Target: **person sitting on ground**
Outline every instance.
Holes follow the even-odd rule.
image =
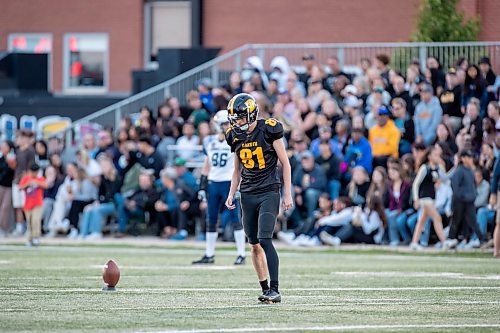
[[[403,240],[409,242],[410,236],[406,230],[406,221],[408,217],[413,211],[410,204],[411,185],[403,176],[403,171],[401,163],[398,159],[389,164],[388,174],[390,182],[388,188],[389,205],[387,211],[389,241],[391,246],[395,246],[399,245],[400,239],[400,232]]]
[[[355,167],[352,172],[352,178],[350,182],[347,187],[348,192],[348,196],[353,205],[360,206],[364,206],[366,202],[366,197],[368,190],[370,186],[370,178],[368,174],[364,168],[360,167]]]
[[[356,207],[353,211],[353,215],[351,223],[345,225],[333,235],[323,230],[320,234],[320,239],[326,244],[331,246],[338,247],[343,242],[348,242],[374,244],[380,244],[383,236],[387,221],[382,200],[378,196],[373,196],[368,199],[367,207],[363,210],[359,207]]]
[[[314,229],[318,220],[324,217],[332,214],[333,210],[333,203],[328,193],[322,193],[318,201],[318,209],[314,211],[312,218],[305,219],[307,220],[291,231],[279,231],[277,234],[277,238],[289,245],[296,246],[301,245],[301,240],[308,238],[308,234]]]
[[[158,237],[167,238],[177,233],[177,225],[175,219],[176,214],[178,214],[179,204],[178,199],[176,194],[175,183],[177,176],[176,170],[171,167],[167,167],[160,172],[162,187],[160,196],[154,205],[157,212],[158,230]]]
[[[115,194],[119,192],[122,185],[122,181],[111,159],[107,156],[103,154],[97,157],[103,174],[99,177],[98,184],[99,188],[98,193],[98,198],[91,204],[85,207],[80,222],[80,233],[79,237],[82,239],[98,239],[102,238],[102,229],[105,223],[105,218],[115,215],[116,207],[114,200]]]
[[[326,232],[330,234],[334,234],[342,227],[350,223],[352,219],[352,214],[353,212],[349,198],[345,197],[339,197],[338,199],[334,200],[333,207],[334,208],[330,215],[326,215],[319,218],[316,222],[313,229],[306,234],[300,235],[293,241],[293,245],[310,247],[319,246],[321,245],[320,236],[321,232]]]
[[[79,218],[85,207],[95,201],[98,197],[98,188],[91,178],[88,176],[83,168],[78,168],[76,179],[76,187],[74,190],[71,186],[66,200],[71,201],[69,212],[66,220],[69,222],[70,231],[67,238],[76,239],[79,233]]]
[[[177,216],[175,216],[177,229],[177,233],[169,237],[170,240],[185,240],[188,235],[188,227],[192,226],[196,218],[200,216],[200,210],[199,206],[200,202],[197,196],[199,186],[196,179],[190,171],[185,167],[186,161],[181,158],[176,158],[174,161],[174,167],[177,173],[176,188],[176,192],[179,203],[179,208]]]
[[[143,169],[139,176],[139,186],[130,197],[126,198],[124,204],[124,212],[125,216],[123,219],[128,224],[131,219],[138,219],[140,222],[145,221],[146,213],[149,213],[151,221],[154,221],[156,212],[154,208],[154,204],[157,200],[158,194],[153,185],[154,179],[154,171]]]

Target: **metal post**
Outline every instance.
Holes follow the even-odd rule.
[[[235,57],[235,71],[240,72],[241,70],[241,53],[238,53]]]
[[[256,53],[259,58],[261,59],[265,69],[265,63],[264,65],[265,59],[264,60],[265,54],[265,52],[263,48],[259,48]]]
[[[115,111],[115,122],[113,130],[116,131],[119,127],[122,116],[122,112],[121,107],[118,107]]]
[[[69,149],[72,145],[72,129],[70,126],[65,132],[65,145],[66,149]]]
[[[424,46],[419,46],[419,58],[421,70],[423,72],[425,72],[426,66],[427,52],[427,48]]]
[[[345,64],[345,51],[343,47],[341,47],[337,49],[337,55],[340,67],[341,67],[342,69]]]
[[[168,98],[171,97],[170,89],[170,85],[169,85],[165,87],[164,90],[164,96],[166,100]]]
[[[219,74],[218,65],[216,64],[214,65],[213,65],[211,69],[212,83],[214,86],[218,86],[219,84]]]

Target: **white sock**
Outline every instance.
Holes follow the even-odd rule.
[[[246,243],[244,231],[242,230],[235,230],[234,233],[235,243],[236,241],[237,253],[240,257],[241,256],[245,257],[245,247]]]
[[[211,257],[215,255],[215,247],[218,234],[217,232],[206,232],[206,255],[207,257]]]

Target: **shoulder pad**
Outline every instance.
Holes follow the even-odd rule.
[[[266,134],[267,137],[271,139],[271,142],[274,141],[283,137],[284,132],[282,124],[277,120],[273,118],[270,118],[264,121],[264,130]]]

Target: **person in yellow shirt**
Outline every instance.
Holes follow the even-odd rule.
[[[391,119],[389,119],[390,111],[386,106],[382,106],[378,109],[377,124],[369,130],[369,139],[372,149],[374,167],[379,166],[386,167],[388,158],[392,156],[396,158],[399,156],[398,150],[401,134],[399,130]]]

